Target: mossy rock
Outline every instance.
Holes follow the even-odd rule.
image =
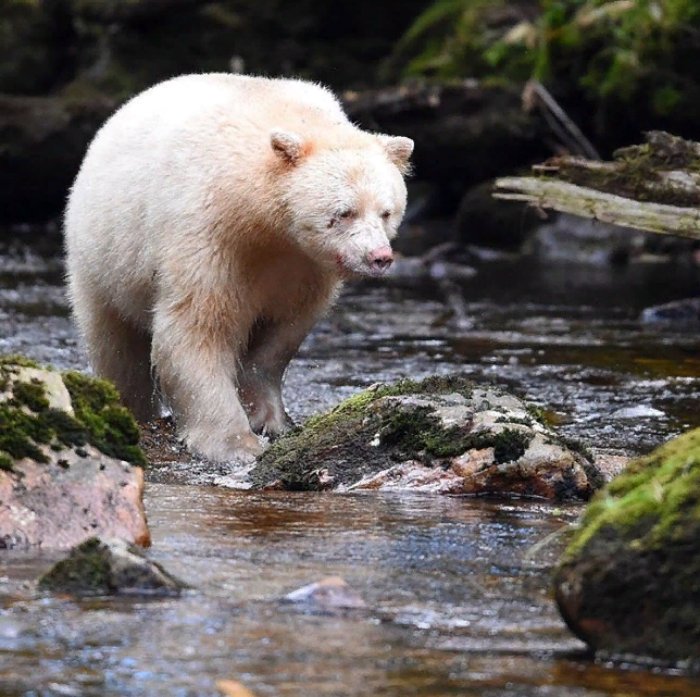
[[[313,490],[361,487],[370,480],[366,488],[381,488],[379,477],[390,470],[393,481],[410,475],[406,468],[413,467],[431,480],[433,489],[446,493],[468,493],[534,496],[548,498],[582,498],[595,486],[595,468],[584,453],[574,452],[541,421],[536,411],[517,398],[493,387],[478,386],[461,376],[430,377],[422,382],[404,380],[394,384],[374,386],[343,402],[329,413],[311,418],[300,428],[276,441],[260,458],[249,475],[256,488],[275,487],[291,490]]]
[[[700,429],[695,429],[665,444],[647,456],[632,462],[627,470],[596,495],[587,509],[555,572],[554,582],[557,602],[564,618],[571,629],[594,649],[610,655],[631,655],[665,661],[690,661],[696,670],[700,667]]]
[[[120,404],[118,392],[109,382],[88,377],[75,372],[60,373],[42,368],[34,362],[21,356],[0,357],[0,469],[11,471],[16,461],[26,458],[43,463],[52,462],[54,454],[69,448],[78,452],[87,445],[92,445],[107,456],[135,464],[145,464],[145,457],[138,445],[139,433],[136,423],[128,410]]]
[[[83,596],[127,594],[170,595],[178,595],[187,585],[167,572],[161,565],[147,559],[140,550],[121,539],[104,539],[93,537],[83,542],[71,550],[67,558],[57,563],[38,580],[39,590]]]

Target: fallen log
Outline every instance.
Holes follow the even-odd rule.
[[[496,181],[494,195],[498,199],[523,201],[541,209],[550,209],[640,230],[700,240],[700,143],[690,142],[663,132],[651,132],[646,135],[646,143],[615,151],[613,162],[599,162],[571,156],[555,157],[533,168],[534,176],[500,178]]]

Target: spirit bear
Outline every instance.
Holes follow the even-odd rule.
[[[91,143],[69,197],[64,221],[69,293],[75,317],[95,372],[115,382],[126,405],[143,421],[159,413],[159,392],[174,413],[179,433],[192,452],[216,461],[250,460],[262,451],[256,432],[273,436],[285,430],[288,420],[281,398],[281,383],[286,366],[313,325],[334,298],[343,280],[355,274],[380,276],[392,262],[391,242],[404,213],[407,193],[403,179],[413,147],[411,139],[367,133],[351,124],[333,94],[320,86],[303,81],[216,74],[182,76],[159,84],[132,99],[109,119]]]

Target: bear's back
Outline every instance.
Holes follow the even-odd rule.
[[[111,117],[96,138],[97,144],[106,130],[112,137],[120,131],[126,141],[147,129],[157,131],[160,141],[183,130],[190,132],[197,125],[237,126],[264,131],[266,138],[272,128],[296,129],[312,136],[313,129],[351,125],[339,102],[329,90],[317,84],[291,79],[278,79],[218,73],[184,75],[160,83],[133,98]]]

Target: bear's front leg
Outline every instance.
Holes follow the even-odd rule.
[[[250,425],[253,431],[272,437],[278,436],[288,430],[294,424],[284,409],[281,391],[282,380],[287,366],[313,325],[315,317],[304,317],[286,321],[259,321],[252,332],[248,346],[242,357],[238,380],[242,402],[248,414]]]
[[[236,388],[237,351],[235,338],[242,335],[235,326],[221,326],[222,317],[212,317],[211,312],[201,311],[190,302],[185,304],[172,302],[165,306],[156,306],[154,313],[152,359],[162,391],[173,410],[179,434],[193,453],[218,462],[234,461],[251,462],[262,452],[262,445],[251,429]]]

